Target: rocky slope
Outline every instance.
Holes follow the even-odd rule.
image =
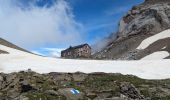
[[[117,39],[113,40],[110,44],[108,44],[106,48],[105,48],[101,51],[93,55],[93,58],[98,59],[124,59],[129,60],[140,59],[154,52],[159,51],[160,51],[162,47],[161,45],[163,44],[163,45],[167,44],[166,47],[169,48],[170,48],[170,45],[166,42],[170,42],[170,38],[168,38],[157,41],[157,43],[151,45],[155,45],[153,46],[147,50],[139,50],[135,49],[141,44],[141,42],[147,38],[170,28],[170,1],[168,0],[145,0],[145,2],[137,6],[134,6],[127,14],[127,15],[123,17],[120,21],[119,25],[119,29]],[[160,43],[162,44],[157,44]],[[169,53],[169,49],[168,50]]]
[[[30,70],[26,71],[22,71],[17,73],[12,73],[8,74],[0,73],[0,99],[3,100],[67,100],[121,100],[159,100],[166,100],[170,99],[170,80],[147,80],[141,79],[137,77],[128,75],[114,74],[96,73],[86,74],[78,72],[76,73],[58,73],[54,72],[47,74],[40,74],[33,72]],[[70,90],[75,90],[73,89],[80,91],[76,94],[75,94]]]

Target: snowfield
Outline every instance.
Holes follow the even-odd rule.
[[[159,52],[155,52],[149,55],[148,55],[141,59],[142,60],[156,60],[163,59],[169,56],[170,55],[169,52],[165,51],[157,51]]]
[[[139,49],[145,49],[150,45],[159,40],[164,39],[170,37],[170,29],[168,29],[166,30],[161,32],[146,39],[142,41],[142,43],[136,48]]]
[[[98,72],[114,73],[129,74],[135,75],[141,78],[148,79],[163,79],[170,78],[170,60],[153,60],[127,61],[117,61],[91,60],[80,60],[62,59],[58,59],[46,57],[43,57],[31,54],[14,49],[1,45],[0,46],[0,50],[3,50],[8,52],[11,54],[0,54],[0,71],[5,73],[16,72],[23,70],[32,69],[32,70],[40,73],[59,72],[75,72],[80,71],[85,73]]]

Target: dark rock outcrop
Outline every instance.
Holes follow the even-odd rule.
[[[0,49],[0,54],[9,54],[7,51],[1,50]]]
[[[21,93],[26,92],[33,90],[36,90],[26,81],[24,81],[20,83],[21,85]]]
[[[121,82],[120,88],[120,92],[124,95],[130,98],[135,99],[144,99],[144,98],[140,93],[139,91],[134,85],[127,82],[123,82],[122,84]]]

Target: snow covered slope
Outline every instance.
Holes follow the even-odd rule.
[[[170,54],[166,51],[157,51],[159,52],[155,52],[149,55],[142,58],[141,60],[158,60],[163,59],[169,56],[170,56]]]
[[[170,56],[169,51],[169,47],[170,45],[167,43],[169,43],[170,33],[170,29],[168,29],[166,30],[161,32],[157,34],[147,38],[143,40],[139,46],[137,48],[138,50],[142,50],[143,54],[145,54],[146,54],[143,58],[141,59],[144,60],[149,60],[160,59],[164,59],[169,57]],[[145,53],[147,52],[150,52],[150,54],[147,54]],[[158,42],[161,41],[163,42]],[[168,51],[165,51],[166,50]]]
[[[166,30],[161,32],[146,39],[142,41],[142,43],[136,48],[139,49],[145,49],[150,45],[159,40],[164,39],[170,37],[170,29],[168,29]]]
[[[159,79],[170,78],[170,60],[161,60],[151,61],[153,60],[145,61],[116,61],[88,60],[81,60],[63,59],[59,59],[44,57],[39,56],[35,55],[25,52],[15,49],[1,45],[0,46],[0,50],[6,51],[10,53],[8,54],[0,54],[0,71],[3,72],[8,73],[17,71],[26,70],[30,68],[34,71],[41,73],[58,72],[74,72],[79,71],[87,73],[94,72],[98,72],[115,73],[130,74],[135,75],[142,78],[149,79]]]

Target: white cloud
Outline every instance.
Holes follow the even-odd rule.
[[[62,48],[42,48],[39,50],[32,51],[33,53],[44,56],[55,57],[56,58],[61,56],[61,51],[65,49]]]
[[[76,42],[81,41],[81,35],[80,33],[82,26],[81,24],[75,21],[71,8],[67,2],[63,0],[58,0],[53,6],[49,7],[43,6],[45,7],[39,7],[33,4],[28,8],[30,9],[25,9],[17,4],[17,0],[0,0],[0,37],[4,38],[20,46],[28,49],[29,48],[41,46],[48,44],[56,44],[72,43]]]
[[[48,55],[52,57],[60,57],[61,55],[61,51],[65,49],[53,48],[44,48],[45,52],[46,51],[50,53]]]

